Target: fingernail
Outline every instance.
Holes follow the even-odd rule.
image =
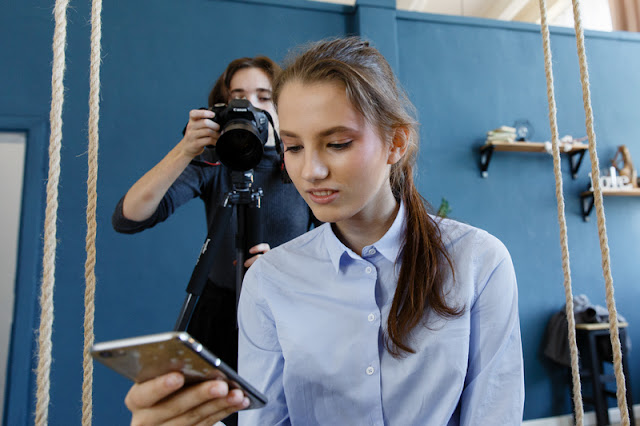
[[[180,386],[182,383],[183,379],[181,375],[177,374],[170,374],[165,380],[165,384],[171,388]]]
[[[250,403],[249,399],[245,397],[242,402],[242,406],[246,408],[247,407],[248,407]]]
[[[241,391],[233,391],[229,396],[229,401],[234,404],[237,404],[241,402],[243,397],[243,393],[242,395]]]
[[[217,396],[217,397],[226,395],[227,392],[226,391],[223,387],[217,384],[215,384],[210,387],[209,392],[212,396]]]

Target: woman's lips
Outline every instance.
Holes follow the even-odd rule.
[[[333,202],[338,196],[338,191],[334,190],[326,189],[313,189],[307,191],[309,197],[314,203],[321,204],[327,204]]]

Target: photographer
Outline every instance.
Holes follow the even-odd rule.
[[[112,223],[115,230],[124,233],[136,233],[152,227],[168,218],[178,207],[198,196],[204,203],[208,226],[213,223],[218,208],[224,201],[232,187],[231,170],[219,161],[215,149],[206,149],[215,146],[220,136],[220,125],[214,120],[215,112],[203,109],[195,109],[190,111],[183,138],[162,160],[135,183],[117,205],[113,214]],[[208,278],[207,286],[198,301],[187,331],[235,370],[237,363],[237,343],[235,274],[235,243],[236,217],[235,210],[230,222],[222,231],[224,236]],[[248,259],[243,264],[248,268],[263,253],[307,231],[312,224],[312,215],[293,185],[283,185],[281,159],[275,148],[273,128],[269,125],[269,134],[260,163],[253,170],[253,187],[262,189],[264,194],[261,204],[261,224],[265,241],[250,246]],[[272,100],[272,81],[281,68],[268,57],[239,58],[231,62],[215,84],[209,96],[209,108],[220,103],[228,103],[234,99],[247,99],[253,106],[269,113],[277,130],[278,120]]]

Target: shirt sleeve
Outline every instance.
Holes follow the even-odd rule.
[[[460,425],[476,425],[480,424],[521,425],[524,402],[524,373],[519,320],[516,278],[511,258],[505,247],[499,241],[495,240],[498,245],[493,262],[496,266],[477,282],[478,290],[477,295],[471,306],[469,358],[465,387],[460,400]]]
[[[262,292],[266,284],[260,278],[265,274],[261,267],[264,259],[260,258],[245,274],[238,310],[239,340],[239,353],[238,358],[239,374],[267,396],[268,402],[264,408],[243,411],[239,412],[239,425],[290,425],[283,383],[284,359],[278,338],[276,326],[272,313]]]
[[[124,195],[119,201],[114,210],[112,217],[112,226],[117,232],[129,234],[137,233],[152,227],[165,220],[181,205],[196,197],[201,195],[208,180],[201,166],[189,165],[171,186],[160,202],[155,212],[148,218],[142,221],[136,221],[126,218],[123,213],[123,207]]]

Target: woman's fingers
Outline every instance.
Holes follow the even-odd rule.
[[[248,400],[240,390],[229,391],[227,383],[220,380],[212,380],[180,389],[184,381],[181,374],[177,374],[178,380],[170,374],[139,384],[134,385],[127,396],[125,403],[132,413],[131,425],[165,425],[170,426],[197,425],[204,421],[210,421],[210,425],[241,409],[246,408],[249,404]]]
[[[178,373],[170,373],[147,381],[142,383],[135,384],[129,391],[125,399],[125,403],[128,409],[132,411],[150,407],[182,387],[184,383],[184,378],[182,374]]]
[[[263,254],[270,250],[270,245],[267,243],[261,243],[254,246],[249,249],[249,253],[253,254],[257,254],[259,253]]]
[[[203,109],[194,109],[189,112],[189,116],[190,120],[197,120],[205,118],[211,119],[215,117],[215,113],[209,110]]]
[[[246,260],[245,260],[244,264],[245,268],[249,268],[260,256],[270,250],[270,247],[268,243],[260,243],[250,248],[249,251],[250,254],[256,254],[256,255]]]
[[[204,401],[199,405],[195,406],[163,424],[169,426],[203,425],[210,426],[223,419],[229,415],[241,409],[246,408],[249,404],[248,398],[244,397],[242,391],[238,390],[234,390],[224,397],[214,397],[214,399]]]

